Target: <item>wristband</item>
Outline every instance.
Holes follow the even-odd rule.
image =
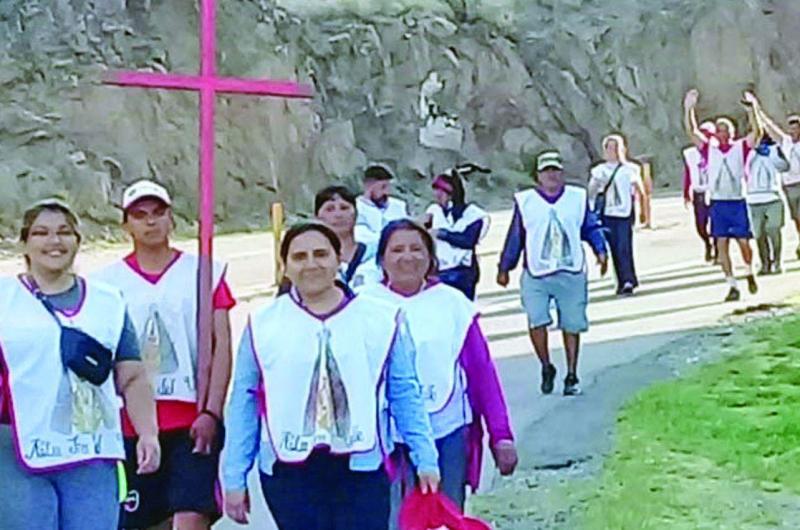
[[[218,424],[222,424],[223,422],[220,416],[219,416],[213,412],[208,409],[203,409],[200,413],[201,415],[204,414],[209,416],[213,418]]]

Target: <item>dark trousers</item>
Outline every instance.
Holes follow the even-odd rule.
[[[260,477],[262,490],[268,506],[280,530],[387,530],[390,510],[390,487],[389,480],[383,468],[370,472],[353,471],[349,469],[349,457],[332,455],[326,452],[318,451],[311,454],[306,462],[299,464],[275,463],[271,477],[262,473]]]
[[[617,282],[617,291],[619,292],[627,282],[634,287],[638,286],[638,281],[635,270],[633,250],[633,228],[634,218],[633,213],[629,218],[604,217],[604,222],[607,229],[607,237],[613,261]]]
[[[696,229],[698,234],[707,245],[711,244],[709,231],[710,227],[710,206],[706,200],[705,193],[699,192],[693,192],[693,198],[692,198]]]
[[[461,291],[471,300],[475,300],[476,285],[478,281],[478,272],[477,267],[469,266],[461,266],[438,272],[438,277],[441,282],[451,286]]]

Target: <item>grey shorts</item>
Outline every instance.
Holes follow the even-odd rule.
[[[81,464],[63,470],[33,474],[23,468],[18,462],[13,445],[11,430],[8,425],[0,425],[0,527],[4,530],[116,530],[118,526],[119,505],[117,463],[103,461]]]
[[[794,219],[800,219],[800,184],[795,184],[793,185],[784,187],[785,195],[791,218]]]
[[[588,281],[585,273],[558,272],[544,277],[534,277],[526,269],[521,276],[521,292],[522,304],[527,314],[530,329],[552,325],[552,318],[550,312],[551,299],[555,304],[559,327],[564,332],[577,334],[588,330],[589,324],[587,315],[588,295]]]
[[[777,199],[771,202],[759,204],[750,204],[748,208],[749,212],[751,228],[754,238],[758,239],[767,234],[781,229],[784,225],[784,206],[782,201]]]

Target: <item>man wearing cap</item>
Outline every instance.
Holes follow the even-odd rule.
[[[712,263],[716,257],[715,245],[710,235],[710,212],[707,164],[697,146],[692,145],[685,148],[682,153],[684,162],[683,194],[686,207],[692,206],[695,220],[696,231],[704,243],[705,249],[705,260]],[[716,128],[713,122],[707,121],[698,126],[701,131],[710,137],[715,134]]]
[[[125,297],[140,340],[142,357],[151,375],[156,393],[158,419],[164,464],[156,474],[145,476],[135,475],[135,438],[127,418],[123,418],[130,492],[122,510],[121,528],[148,528],[172,519],[175,529],[208,529],[219,516],[215,493],[222,438],[222,413],[231,371],[230,325],[228,312],[236,303],[225,280],[225,266],[213,264],[213,348],[210,374],[204,385],[198,385],[197,362],[197,274],[199,260],[196,256],[179,251],[170,245],[170,236],[174,226],[170,196],[165,188],[153,181],[141,180],[128,187],[123,194],[123,227],[133,240],[132,253],[98,273],[98,278],[119,288]],[[208,388],[207,396],[198,396],[197,388]]]
[[[392,221],[409,217],[407,205],[402,199],[391,197],[391,181],[394,175],[383,165],[372,165],[366,169],[363,179],[363,194],[357,198],[357,216],[355,230],[356,241],[368,244],[377,243],[383,228]]]
[[[789,164],[788,170],[782,173],[782,184],[790,215],[795,224],[798,234],[800,234],[800,115],[791,115],[787,120],[787,131],[782,130],[766,113],[762,108],[758,106],[758,114],[768,133],[776,142]],[[800,260],[800,245],[796,250],[796,256]]]
[[[536,186],[516,193],[513,217],[500,258],[497,283],[503,287],[509,284],[509,271],[513,270],[523,255],[523,269],[521,281],[521,298],[528,317],[530,338],[542,366],[541,392],[548,394],[553,390],[556,369],[550,360],[548,341],[548,328],[551,324],[550,306],[551,300],[555,302],[567,358],[567,374],[564,381],[564,396],[578,395],[580,391],[577,369],[580,340],[580,334],[588,329],[587,307],[588,299],[587,262],[582,240],[590,244],[604,275],[608,266],[607,251],[600,220],[589,207],[587,192],[583,188],[565,184],[562,159],[557,151],[546,151],[536,158]]]

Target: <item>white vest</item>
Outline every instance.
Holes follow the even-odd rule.
[[[575,273],[585,271],[585,255],[581,238],[581,228],[583,224],[587,206],[587,193],[583,188],[567,185],[562,195],[555,204],[550,204],[533,188],[515,194],[515,200],[521,216],[526,235],[525,248],[528,269],[532,276],[539,277],[562,271]]]
[[[788,137],[783,141],[781,146],[784,154],[790,165],[789,170],[782,174],[783,185],[788,186],[800,184],[800,142],[794,142]]]
[[[416,351],[416,366],[426,410],[433,415],[445,408],[454,398],[458,399],[463,396],[454,396],[458,381],[465,378],[460,362],[460,355],[470,327],[478,312],[474,304],[459,291],[447,285],[439,283],[407,298],[394,292],[384,285],[376,285],[365,291],[362,296],[374,297],[400,305],[405,315]]]
[[[458,221],[454,221],[451,213],[445,216],[443,208],[438,204],[431,204],[425,212],[431,215],[433,229],[443,229],[454,232],[462,232],[470,225],[477,221],[483,221],[479,241],[485,237],[489,230],[490,218],[484,210],[473,204],[467,205],[462,216]],[[439,270],[442,271],[461,266],[471,266],[475,249],[464,249],[456,247],[441,239],[436,240],[436,255],[439,262]]]
[[[284,462],[304,462],[316,446],[328,446],[333,454],[348,454],[371,451],[381,440],[379,415],[388,415],[388,402],[385,396],[385,374],[388,357],[398,326],[399,311],[396,307],[374,299],[357,296],[344,307],[323,321],[310,314],[290,294],[276,298],[272,303],[251,315],[250,322],[254,347],[264,386],[266,403],[266,420],[262,422],[262,439],[271,441],[277,458]]]
[[[709,142],[707,168],[709,176],[709,186],[712,200],[741,200],[745,198],[744,184],[745,176],[745,165],[744,154],[745,138],[733,141],[728,151],[724,154],[716,141]]]
[[[395,220],[408,218],[408,212],[406,203],[402,200],[394,197],[389,197],[384,208],[380,208],[371,201],[367,199],[363,196],[359,196],[356,201],[357,216],[355,230],[355,235],[356,241],[368,244],[377,244],[382,230],[388,223]]]
[[[788,163],[779,156],[776,147],[771,145],[768,156],[763,156],[752,150],[747,162],[747,203],[752,204],[763,204],[780,199],[781,181],[779,169],[785,169]]]
[[[60,350],[60,327],[43,305],[18,278],[1,278],[0,283],[0,341],[6,370],[16,445],[24,467],[30,470],[46,470],[98,459],[125,459],[120,419],[121,400],[116,393],[113,370],[107,381],[99,387],[80,379],[62,365]],[[59,312],[62,325],[77,328],[90,335],[112,352],[116,352],[124,326],[125,304],[120,294],[111,287],[96,282],[85,282],[84,298],[77,313],[69,317]]]
[[[117,262],[98,272],[95,277],[120,289],[128,305],[128,310],[140,339],[141,356],[151,374],[157,400],[178,401],[192,403],[196,402],[197,328],[197,275],[199,259],[195,256],[183,252],[156,283],[152,284],[123,261]],[[215,263],[213,267],[213,289],[217,288],[225,270],[224,266]]]
[[[346,281],[346,275],[351,263],[342,262],[339,267],[338,272],[339,280],[347,284],[350,289],[354,292],[358,292],[372,285],[380,283],[383,278],[383,272],[376,262],[376,250],[375,245],[366,245],[366,249],[350,280]]]
[[[699,193],[707,192],[709,188],[707,167],[702,162],[702,155],[697,147],[692,146],[683,150],[683,157],[689,172],[691,191]]]
[[[639,166],[631,162],[624,162],[614,176],[614,180],[608,188],[605,199],[605,209],[604,214],[609,217],[626,218],[631,216],[633,205],[634,183],[641,182],[641,170]],[[591,178],[597,180],[601,192],[605,188],[619,163],[601,163],[591,169]]]

